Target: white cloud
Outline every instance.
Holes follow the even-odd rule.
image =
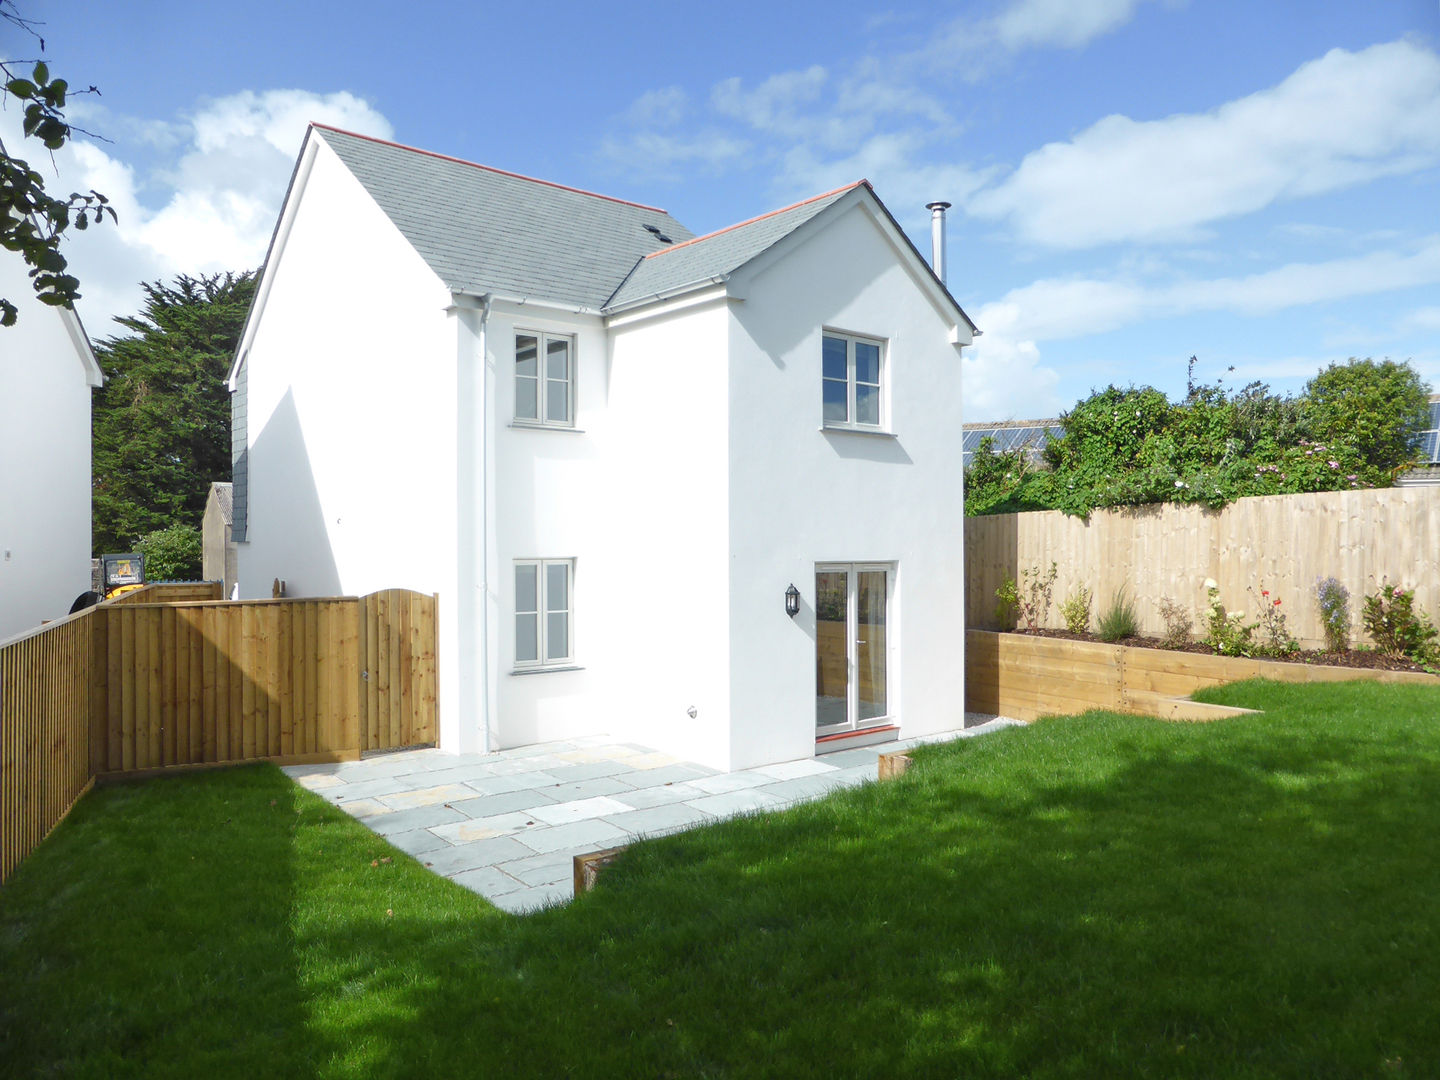
[[[739,120],[758,131],[786,135],[803,131],[804,120],[799,116],[801,107],[818,100],[828,77],[825,67],[814,65],[802,71],[785,72],[769,77],[751,90],[744,89],[741,78],[734,77],[723,80],[712,88],[711,105],[720,115]]]
[[[1105,34],[1112,32],[1132,20],[1141,0],[1018,0],[991,20],[990,28],[997,42],[1011,51],[1032,47],[1051,46],[1065,48],[1078,48]]]
[[[639,126],[651,126],[665,128],[675,127],[685,116],[689,108],[689,97],[681,87],[673,86],[647,91],[634,102],[624,115],[627,122]]]
[[[1182,239],[1207,223],[1253,212],[1275,202],[1346,188],[1384,176],[1412,172],[1440,161],[1440,56],[1416,43],[1402,40],[1353,53],[1338,49],[1304,65],[1277,86],[1224,105],[1213,111],[1142,122],[1118,115],[1107,116],[1067,143],[1052,143],[1028,155],[1009,179],[970,200],[966,210],[982,217],[1008,220],[1023,239],[1048,247],[1073,248],[1123,241]]]
[[[388,139],[393,133],[389,121],[362,100],[346,92],[323,95],[301,90],[275,90],[257,93],[249,91],[203,103],[193,114],[178,121],[98,117],[93,122],[117,141],[103,146],[80,137],[56,154],[56,188],[104,191],[120,220],[71,235],[67,243],[71,267],[82,280],[81,314],[93,336],[107,336],[110,316],[135,311],[140,299],[139,282],[185,273],[195,274],[255,269],[263,258],[307,124],[312,120]],[[140,144],[161,155],[159,164],[142,173],[124,160],[123,145]]]
[[[1040,351],[1035,341],[1015,337],[1007,323],[1014,314],[1000,305],[985,305],[975,317],[985,332],[962,355],[963,412],[966,421],[1000,421],[1012,419],[1035,419],[1057,415],[1063,404],[1057,390],[1060,380],[1059,372],[1040,364]]]

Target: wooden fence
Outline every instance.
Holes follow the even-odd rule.
[[[1440,488],[1410,487],[1239,499],[1220,511],[1169,505],[1096,511],[1086,520],[1045,512],[967,518],[965,528],[966,626],[995,629],[995,591],[1006,573],[1021,582],[1024,568],[1059,566],[1047,627],[1062,627],[1057,605],[1078,585],[1086,585],[1095,595],[1093,617],[1098,617],[1122,584],[1135,602],[1143,634],[1159,636],[1164,630],[1157,603],[1167,596],[1195,612],[1197,629],[1206,610],[1205,579],[1215,579],[1227,610],[1245,610],[1251,622],[1257,618],[1263,588],[1281,600],[1289,631],[1308,648],[1325,644],[1313,590],[1318,578],[1335,576],[1351,593],[1352,632],[1359,641],[1362,597],[1378,588],[1383,577],[1417,591],[1417,602],[1433,618],[1440,619]]]
[[[393,589],[362,598],[106,603],[0,645],[0,881],[54,826],[95,779],[177,768],[265,759],[291,763],[354,759],[363,750],[432,743],[436,740],[436,598]]]
[[[205,582],[169,582],[148,584],[120,596],[108,603],[115,604],[173,603],[191,601],[216,601],[224,599],[222,583],[217,581]]]
[[[1185,700],[1199,688],[1259,677],[1290,683],[1366,679],[1388,682],[1412,682],[1440,687],[1440,677],[1417,673],[1320,666],[1111,645],[1054,638],[970,630],[966,635],[966,709],[1029,721],[1043,715],[1072,715],[1095,709],[1140,713],[1174,719],[1206,719],[1238,711]]]

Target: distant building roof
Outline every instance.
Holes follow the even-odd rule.
[[[488,292],[565,304],[597,312],[643,256],[668,246],[656,232],[675,242],[690,240],[693,233],[663,210],[584,191],[317,124],[311,130],[328,144],[446,286],[455,292]]]
[[[212,482],[209,494],[215,501],[224,524],[229,525],[233,524],[233,484],[229,482]]]
[[[994,448],[998,453],[1016,449],[1026,449],[1032,459],[1038,459],[1047,441],[1060,436],[1064,430],[1058,418],[979,423],[966,423],[962,425],[962,468],[968,468],[973,454],[983,439],[989,437],[994,438]]]

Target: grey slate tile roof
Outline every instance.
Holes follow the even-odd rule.
[[[615,308],[661,295],[732,273],[822,212],[865,180],[698,238],[665,248],[643,258],[607,303],[607,308]]]
[[[689,240],[694,234],[666,212],[318,125],[311,132],[328,144],[446,286],[456,292],[490,292],[599,310],[643,255],[667,246],[643,227],[650,223],[675,242]]]

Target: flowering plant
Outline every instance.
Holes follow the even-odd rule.
[[[1246,624],[1243,611],[1227,612],[1221,600],[1218,584],[1212,578],[1205,581],[1209,612],[1205,619],[1206,629],[1204,643],[1221,655],[1248,657],[1254,655],[1255,649],[1253,634],[1259,624]]]
[[[1350,642],[1350,624],[1349,591],[1342,583],[1333,577],[1317,580],[1315,592],[1328,649],[1333,652],[1343,652],[1348,650]]]
[[[1282,603],[1280,598],[1271,596],[1270,591],[1262,588],[1259,595],[1260,620],[1258,626],[1262,634],[1256,650],[1262,655],[1281,656],[1298,651],[1300,643],[1289,634],[1286,624],[1286,615],[1281,611]],[[1252,597],[1256,591],[1250,587]]]
[[[1414,602],[1414,590],[1390,585],[1385,578],[1376,593],[1364,598],[1362,624],[1380,650],[1391,657],[1410,660],[1427,665],[1440,665],[1440,649],[1435,640],[1440,633]]]

